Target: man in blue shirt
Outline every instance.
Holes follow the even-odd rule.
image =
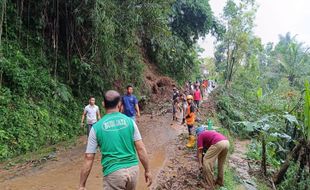
[[[137,115],[139,118],[140,116],[140,112],[138,104],[138,100],[137,99],[133,94],[133,87],[132,85],[128,85],[127,88],[127,94],[122,97],[122,105],[121,112],[128,116],[129,117],[135,120]]]

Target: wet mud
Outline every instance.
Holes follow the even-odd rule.
[[[201,172],[199,171],[195,148],[189,149],[185,146],[188,138],[186,126],[180,124],[181,121],[172,121],[172,114],[169,110],[171,104],[167,103],[168,104],[158,105],[157,113],[152,112],[144,115],[138,119],[137,123],[147,149],[153,176],[154,182],[150,189],[155,190],[165,189],[173,190],[177,189],[188,190],[195,190],[204,189],[205,184]],[[83,159],[86,143],[86,136],[79,139],[74,147],[68,150],[56,152],[52,159],[38,165],[22,165],[12,167],[8,170],[1,168],[0,173],[0,177],[1,189],[8,190],[53,190],[57,189],[66,190],[72,190],[78,188],[80,170],[83,163]],[[246,147],[249,141],[243,141],[235,140],[234,153],[230,155],[228,163],[236,172],[239,177],[245,184],[235,188],[238,190],[251,189],[252,186],[247,187],[246,183],[252,178],[248,173],[248,167],[247,160],[245,156],[246,151]],[[97,189],[101,189],[103,184],[102,179],[102,168],[100,162],[100,153],[98,152],[95,159],[92,170],[87,182],[86,188],[90,190]],[[206,113],[211,117],[216,113],[214,102],[210,99],[202,105],[201,112]],[[140,163],[140,172],[137,190],[143,190],[148,189],[144,181],[144,170]],[[203,121],[207,118],[200,117]],[[182,113],[178,113],[179,118]]]
[[[79,182],[79,175],[81,167],[83,163],[83,159],[85,148],[86,137],[81,137],[78,141],[76,146],[65,152],[57,152],[54,159],[48,161],[38,166],[32,167],[33,166],[19,168],[15,167],[5,171],[4,170],[0,171],[0,177],[1,189],[8,190],[56,190],[54,189],[68,190],[77,189]],[[178,125],[172,123],[170,114],[165,114],[167,115],[153,117],[150,115],[144,115],[138,119],[138,125],[147,149],[154,178],[154,187],[156,184],[156,176],[165,163],[168,148],[173,140],[177,137],[180,132]],[[102,170],[100,162],[100,154],[97,152],[92,170],[87,182],[87,189],[100,189],[102,186]],[[144,179],[143,167],[140,164],[140,175],[137,189],[142,190],[147,189]]]

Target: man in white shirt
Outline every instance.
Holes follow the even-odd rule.
[[[89,105],[87,105],[84,109],[82,116],[81,127],[85,126],[84,125],[85,115],[87,118],[87,136],[88,136],[90,131],[92,127],[101,117],[99,109],[97,105],[95,105],[95,98],[91,96],[89,99]]]

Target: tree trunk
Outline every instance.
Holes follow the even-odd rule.
[[[58,45],[59,29],[59,0],[56,0],[56,19],[54,23],[54,44],[55,54],[55,58],[54,75],[54,80],[57,81],[57,75],[58,59]]]
[[[68,8],[68,4],[66,1],[65,5],[66,13],[66,38],[67,58],[68,76],[68,83],[71,84],[72,84],[71,69],[71,47],[70,49],[71,43],[71,35],[68,33],[70,33],[71,21],[69,18]]]
[[[1,39],[2,41],[3,26],[4,19],[4,15],[6,11],[6,0],[3,0],[2,2],[1,13],[0,28],[0,47],[2,43],[2,42]]]
[[[2,87],[2,82],[3,72],[4,71],[0,70],[0,90]]]
[[[19,18],[20,16],[19,20],[20,19],[19,24],[18,28],[19,26],[19,34],[18,35],[20,40],[21,40],[22,28],[23,18],[24,4],[24,0],[21,0],[20,3],[20,7]]]
[[[290,164],[290,160],[291,162],[292,160],[296,162],[298,158],[301,148],[305,142],[301,141],[303,142],[298,143],[288,155],[285,161],[285,162],[277,173],[274,177],[273,179],[275,184],[280,184],[283,180],[287,171],[288,168]]]
[[[301,149],[299,156],[299,161],[300,165],[299,166],[297,178],[297,182],[300,182],[302,179],[302,174],[307,164],[307,146],[303,146]]]
[[[229,64],[230,58],[230,46],[228,42],[227,51],[226,65],[225,78],[225,86],[227,89],[229,85],[228,76],[229,65],[230,63]]]
[[[2,41],[3,25],[4,19],[4,15],[6,11],[6,0],[3,0],[2,3],[1,11],[0,24],[0,50],[2,50],[2,43],[1,39]],[[4,71],[0,70],[0,90],[2,87],[2,82],[3,72]],[[0,55],[2,55],[2,52],[0,52]]]
[[[30,1],[28,2],[27,13],[27,30],[29,31],[30,17]],[[26,45],[28,51],[29,48],[29,35],[26,35]]]

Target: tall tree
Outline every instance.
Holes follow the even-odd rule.
[[[284,36],[280,35],[279,38],[279,42],[275,47],[274,54],[275,58],[275,62],[279,64],[281,69],[286,75],[289,81],[291,86],[297,85],[302,86],[304,82],[304,77],[310,74],[310,70],[305,68],[310,68],[310,61],[309,52],[310,48],[309,47],[305,47],[304,44],[297,41],[296,36],[291,37],[290,33],[288,33]]]
[[[216,57],[217,65],[224,65],[224,76],[226,87],[229,87],[231,83],[239,65],[246,59],[247,52],[249,45],[253,39],[252,30],[254,26],[254,20],[257,7],[254,0],[242,0],[237,2],[233,0],[228,0],[226,5],[224,8],[224,12],[223,19],[226,25],[226,32],[222,40],[219,41],[217,45]]]
[[[223,27],[216,19],[213,15],[211,8],[209,4],[209,0],[196,0],[192,1],[182,0],[176,0],[172,7],[171,25],[173,33],[177,34],[187,45],[191,45],[197,42],[198,38],[206,35],[211,32],[214,35],[220,37],[224,31]]]

